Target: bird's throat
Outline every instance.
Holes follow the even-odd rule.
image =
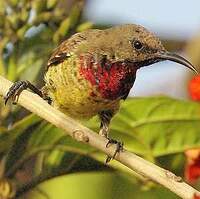
[[[85,58],[81,56],[80,61],[80,75],[90,82],[91,85],[96,87],[101,96],[106,99],[113,100],[121,98],[125,99],[127,96],[135,80],[136,73],[137,67],[134,67],[133,64],[124,62],[116,62],[112,63],[108,61],[104,62],[94,62],[92,58],[89,60],[85,60]],[[91,96],[95,95],[93,94],[95,93],[91,92]]]

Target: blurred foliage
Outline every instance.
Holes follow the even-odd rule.
[[[70,137],[65,136],[63,131],[42,120],[33,114],[29,114],[18,106],[4,106],[1,99],[0,114],[0,197],[11,198],[16,189],[17,196],[22,199],[22,193],[31,190],[24,198],[60,198],[90,198],[94,199],[111,198],[118,198],[122,199],[135,198],[177,198],[174,194],[142,177],[129,171],[128,169],[113,160],[109,166],[104,164],[105,155],[86,145],[76,142]],[[55,46],[75,32],[84,30],[92,27],[92,23],[82,19],[82,12],[85,4],[83,0],[5,0],[0,2],[0,74],[13,81],[20,79],[26,79],[41,87],[42,83],[42,76],[47,59]],[[157,164],[173,171],[182,176],[185,162],[183,152],[188,149],[200,146],[200,105],[194,102],[177,100],[165,97],[151,97],[130,99],[123,104],[119,114],[113,120],[111,126],[112,137],[123,140],[126,148]],[[99,124],[96,117],[84,124],[97,131]],[[171,48],[183,47],[184,42],[167,41],[167,45]]]

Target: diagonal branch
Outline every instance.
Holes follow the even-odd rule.
[[[65,130],[66,134],[71,136],[78,141],[81,141],[90,145],[110,156],[112,156],[115,151],[115,146],[111,146],[108,148],[105,147],[107,142],[107,140],[69,117],[59,111],[55,109],[38,96],[28,91],[23,91],[18,99],[18,103],[30,111],[38,115],[56,126]],[[157,166],[152,163],[147,161],[136,155],[125,150],[117,155],[115,159],[132,170],[162,185],[170,190],[182,198],[187,199],[192,199],[195,194],[200,194],[198,191],[184,182],[178,177],[171,172]],[[12,84],[11,82],[0,76],[0,95],[5,96],[9,88]]]

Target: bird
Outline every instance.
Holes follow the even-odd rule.
[[[166,60],[176,62],[198,73],[196,69],[188,60],[177,54],[167,51],[158,37],[142,26],[134,24],[124,24],[102,30],[98,29],[91,29],[81,32],[75,34],[63,42],[54,50],[47,63],[44,76],[45,86],[40,90],[28,81],[17,81],[11,86],[5,97],[5,105],[10,98],[15,104],[18,97],[23,90],[28,88],[50,103],[56,108],[62,112],[77,120],[84,119],[89,119],[98,114],[100,121],[100,127],[99,134],[108,140],[107,147],[111,144],[116,144],[116,150],[112,158],[115,158],[116,154],[123,150],[123,143],[109,137],[109,126],[112,118],[119,110],[121,102],[127,98],[130,90],[134,84],[137,71],[142,67]],[[109,162],[111,158],[109,156],[105,162]]]

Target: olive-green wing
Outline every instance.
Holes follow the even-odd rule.
[[[56,65],[62,62],[66,59],[70,57],[71,55],[79,46],[81,44],[84,42],[86,42],[86,44],[89,39],[91,40],[91,37],[95,34],[101,31],[99,30],[92,29],[79,33],[74,34],[74,35],[60,44],[55,50],[48,61],[47,65],[47,69],[51,66]]]
[[[47,65],[47,69],[51,66],[56,65],[63,62],[65,60],[70,57],[74,50],[83,42],[87,40],[85,33],[78,33],[72,36],[72,37],[68,39],[63,42],[56,48],[48,61]]]

